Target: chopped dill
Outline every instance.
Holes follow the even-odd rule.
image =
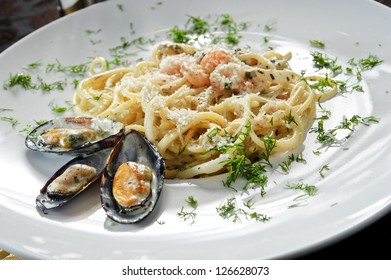
[[[19,131],[19,132],[27,135],[38,126],[39,126],[47,122],[47,120],[34,120],[35,124],[33,125],[29,124],[28,123],[25,127],[20,130]]]
[[[293,115],[292,116],[292,111],[290,111],[288,116],[284,119],[286,124],[289,125],[292,123],[296,124],[297,125],[298,125]]]
[[[247,208],[245,209],[239,207],[235,197],[231,197],[226,200],[226,202],[220,204],[216,209],[217,213],[224,219],[230,220],[234,222],[241,222],[241,217],[244,217],[249,220],[253,219],[253,220],[257,221],[266,222],[271,219],[269,216],[253,211],[253,204],[250,200],[242,204]]]
[[[329,69],[334,76],[338,75],[338,74],[342,73],[342,66],[338,64],[337,63],[337,58],[333,59],[329,57],[325,54],[318,51],[312,51],[311,53],[314,67],[320,69]]]
[[[219,18],[220,18],[219,22],[222,29],[227,31],[227,34],[225,38],[226,43],[230,44],[231,45],[237,45],[239,42],[241,37],[239,34],[240,31],[247,29],[250,25],[251,24],[247,22],[243,22],[237,23],[230,15],[226,14],[221,14]]]
[[[267,183],[268,179],[266,172],[265,164],[271,167],[270,159],[269,161],[270,154],[276,145],[276,140],[269,136],[265,136],[263,140],[265,147],[265,151],[260,156],[259,161],[255,162],[251,162],[247,157],[245,142],[251,130],[251,122],[247,121],[240,133],[235,136],[231,136],[224,131],[216,128],[211,130],[208,135],[208,138],[211,144],[216,146],[210,150],[216,150],[222,153],[227,153],[231,156],[223,162],[228,170],[228,174],[225,181],[223,183],[225,187],[232,188],[233,182],[235,182],[240,178],[247,180],[243,187],[244,190],[259,188],[261,196],[266,195],[265,187]],[[223,137],[224,141],[220,138]]]
[[[183,221],[191,220],[191,224],[193,224],[195,221],[197,214],[193,208],[193,210],[189,212],[184,210],[184,209],[183,205],[181,209],[177,214],[177,216],[182,219],[183,219]]]
[[[222,40],[229,45],[237,45],[241,38],[240,32],[246,29],[250,26],[250,22],[237,22],[233,19],[231,15],[227,14],[219,14],[214,22],[210,22],[200,17],[190,16],[187,22],[185,23],[184,28],[178,26],[174,26],[168,30],[168,37],[175,43],[188,43],[192,41],[197,41],[200,36],[205,35],[211,38],[214,43],[216,43]],[[227,33],[221,37],[212,32],[216,30],[221,30]]]
[[[42,62],[40,61],[37,61],[33,62],[29,64],[24,67],[26,69],[35,69],[39,68],[42,64]]]
[[[347,141],[346,140],[350,138],[358,125],[361,124],[366,126],[370,126],[371,124],[375,124],[380,121],[373,116],[366,117],[362,117],[358,115],[355,115],[350,118],[343,117],[342,121],[336,126],[330,129],[325,130],[324,125],[324,119],[318,119],[317,126],[310,129],[309,133],[317,133],[317,141],[323,146],[321,147],[340,146]],[[348,131],[343,137],[338,137],[337,133],[341,131]]]
[[[271,137],[270,135],[266,135],[262,140],[264,144],[265,148],[265,152],[261,154],[261,158],[265,161],[268,166],[272,167],[272,165],[270,161],[270,157],[271,153],[276,146],[276,139]]]
[[[319,189],[316,186],[307,184],[300,182],[301,183],[287,184],[286,187],[287,189],[298,190],[300,190],[304,192],[304,194],[297,197],[293,200],[298,200],[307,197],[315,196],[317,193]]]
[[[359,66],[361,70],[366,71],[364,70],[369,70],[373,68],[383,62],[383,60],[381,60],[375,55],[369,55],[367,58],[361,59],[358,60],[358,66]]]
[[[198,202],[194,197],[190,195],[186,200],[187,203],[194,208],[196,208],[198,204]]]
[[[307,163],[305,159],[303,157],[301,152],[299,155],[295,157],[294,153],[289,156],[288,155],[288,159],[280,163],[279,165],[283,171],[283,172],[288,173],[290,170],[293,162],[302,163]]]
[[[84,31],[87,32],[85,33],[89,35],[96,34],[97,34],[101,32],[103,30],[101,29],[94,30],[88,29]]]
[[[325,171],[326,171],[330,170],[329,165],[324,165],[320,168],[319,173],[322,178],[326,177],[325,176],[325,173],[324,175]]]
[[[55,104],[54,105],[54,101],[51,101],[49,104],[49,106],[52,112],[57,113],[63,113],[67,111],[68,109],[68,108],[63,106],[59,106]]]
[[[32,82],[32,78],[30,74],[23,73],[19,73],[17,74],[10,74],[10,75],[9,79],[4,82],[3,87],[5,90],[9,90],[11,88],[18,86],[22,87],[24,89],[31,89],[35,88],[35,86]]]
[[[13,127],[14,127],[19,124],[19,121],[17,119],[10,117],[6,117],[2,116],[1,115],[0,120],[3,121],[10,123],[12,126]]]
[[[313,40],[309,40],[310,45],[314,47],[321,48],[325,48],[325,43],[322,41],[315,39],[311,39]]]
[[[277,19],[271,19],[269,20],[268,20],[264,26],[263,31],[266,32],[270,32],[274,30],[277,24]]]
[[[64,89],[66,85],[66,80],[52,82],[50,83],[44,81],[41,77],[37,77],[38,83],[35,88],[37,89],[41,89],[43,91],[48,92],[54,90],[60,90],[60,91],[64,90]]]
[[[56,63],[51,63],[47,64],[46,71],[47,72],[56,72],[72,74],[80,75],[84,76],[87,72],[89,67],[88,63],[83,63],[72,65],[65,66],[61,64],[59,60],[56,60]]]
[[[194,36],[197,36],[209,33],[210,29],[209,23],[205,20],[200,17],[190,16],[189,17],[189,18],[185,25],[185,29],[181,29],[177,26],[172,27],[168,31],[168,35],[172,40],[173,42],[178,43],[187,43],[191,40],[192,40]]]
[[[1,108],[0,109],[0,113],[4,112],[8,112],[13,111],[13,109]]]

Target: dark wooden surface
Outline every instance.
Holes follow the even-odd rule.
[[[364,260],[391,259],[391,212],[376,221],[355,233],[337,242],[332,243],[323,248],[317,248],[310,252],[307,252],[303,255],[292,256],[292,258],[302,259],[331,260],[345,259],[354,260]],[[62,16],[57,0],[0,0],[0,52],[34,30]],[[378,0],[382,4],[391,7],[391,0]]]

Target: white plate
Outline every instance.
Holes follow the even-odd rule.
[[[0,55],[0,81],[2,85],[13,74],[24,71],[23,66],[39,60],[43,66],[31,72],[35,80],[38,75],[45,80],[62,80],[66,74],[45,72],[46,65],[58,61],[63,65],[73,65],[88,61],[95,56],[109,57],[109,49],[119,45],[123,36],[129,41],[140,36],[161,39],[167,29],[175,25],[183,26],[190,16],[205,16],[227,13],[238,22],[251,22],[251,26],[241,41],[260,48],[266,35],[270,38],[269,44],[282,51],[292,50],[298,69],[311,62],[301,58],[313,50],[307,41],[317,39],[326,43],[326,49],[321,51],[337,57],[342,65],[352,58],[366,58],[370,54],[376,55],[385,62],[365,74],[362,83],[366,93],[346,93],[323,104],[332,111],[335,122],[345,115],[376,116],[381,122],[368,127],[359,126],[353,137],[342,147],[329,149],[317,157],[311,152],[318,147],[312,134],[305,140],[303,155],[308,164],[295,164],[288,176],[277,171],[270,174],[266,197],[259,199],[258,194],[236,193],[223,187],[224,175],[211,178],[185,181],[167,181],[157,208],[148,219],[136,225],[116,225],[108,220],[100,205],[99,188],[90,189],[62,209],[46,215],[40,214],[35,207],[35,199],[42,185],[69,158],[44,155],[27,150],[24,145],[24,134],[18,131],[37,120],[54,118],[49,102],[62,106],[73,96],[72,78],[68,78],[68,85],[65,91],[42,92],[22,89],[0,90],[0,108],[14,110],[0,112],[0,116],[18,119],[19,124],[13,128],[7,121],[0,121],[0,167],[1,173],[0,196],[0,247],[26,258],[51,259],[244,259],[287,258],[333,241],[364,226],[389,210],[391,194],[389,186],[391,159],[391,123],[389,108],[391,103],[390,84],[391,39],[388,28],[391,24],[391,10],[375,2],[351,0],[347,1],[331,0],[316,4],[314,0],[290,1],[269,1],[249,0],[240,2],[232,0],[217,1],[203,0],[148,0],[144,1],[108,1],[67,16],[31,34]],[[256,210],[272,218],[264,223],[244,219],[238,223],[222,219],[215,209],[229,197],[245,198],[251,194],[256,200]],[[319,191],[316,196],[300,201],[301,206],[291,208],[300,192],[284,189],[285,184],[300,181],[318,186]],[[181,219],[176,215],[181,209],[192,210],[185,200],[191,194],[199,201],[195,223]],[[276,23],[272,31],[265,34],[263,28],[271,19]],[[325,164],[330,167],[323,179],[318,172]],[[139,52],[140,56],[147,56],[149,52]],[[134,63],[139,56],[128,58]]]

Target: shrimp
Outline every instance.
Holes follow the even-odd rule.
[[[191,56],[184,54],[179,54],[177,55],[172,55],[164,57],[161,61],[160,66],[160,72],[164,74],[170,75],[174,75],[180,77],[185,77],[189,83],[196,87],[210,86],[209,78],[209,74],[205,72],[203,68],[198,64],[196,62],[195,58]]]
[[[232,59],[232,54],[224,50],[216,49],[217,50],[212,50],[204,55],[198,64],[196,57],[188,54],[181,53],[177,55],[164,56],[160,63],[160,71],[165,74],[172,75],[176,75],[181,77],[185,77],[190,84],[196,87],[201,87],[210,86],[211,82],[210,79],[210,75],[219,65],[223,65],[229,63]]]
[[[192,85],[197,87],[210,86],[210,73],[214,71],[218,65],[225,64],[231,61],[232,55],[224,50],[213,50],[205,54],[205,56],[201,60],[199,64],[195,63],[191,64],[186,63],[182,65],[183,74]]]
[[[188,59],[188,55],[182,53],[182,54],[166,56],[162,58],[162,59],[159,66],[160,68],[160,72],[164,74],[171,75],[183,76],[182,72],[181,67]]]
[[[201,60],[200,64],[203,69],[208,73],[210,73],[215,70],[215,69],[218,65],[225,64],[229,63],[232,59],[232,54],[229,53],[223,50],[218,49],[220,50],[213,50],[207,53]]]
[[[212,72],[210,76],[210,80],[212,87],[215,91],[230,90],[235,92],[248,91],[254,92],[255,91],[261,91],[264,87],[264,81],[258,76],[253,74],[253,68],[247,69],[244,64],[231,62],[227,64],[220,65]]]
[[[201,87],[208,86],[210,85],[209,74],[202,68],[200,64],[187,64],[185,63],[182,67],[182,72],[183,76],[187,79],[189,83],[196,87]]]

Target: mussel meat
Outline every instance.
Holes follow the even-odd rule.
[[[114,198],[122,207],[127,208],[137,205],[143,202],[150,197],[151,191],[152,172],[150,168],[142,164],[128,161],[129,162],[122,163],[118,168],[114,176],[112,189]]]
[[[101,149],[114,146],[124,132],[124,124],[113,120],[101,118],[77,117],[66,117],[64,118],[57,118],[49,121],[33,129],[26,138],[25,143],[29,149],[42,152],[63,153],[73,154],[90,153],[101,150]]]
[[[52,181],[47,187],[47,191],[48,197],[56,199],[56,197],[61,198],[73,195],[77,193],[85,186],[94,179],[97,174],[96,168],[93,167],[86,164],[78,163],[71,165],[59,176]]]

